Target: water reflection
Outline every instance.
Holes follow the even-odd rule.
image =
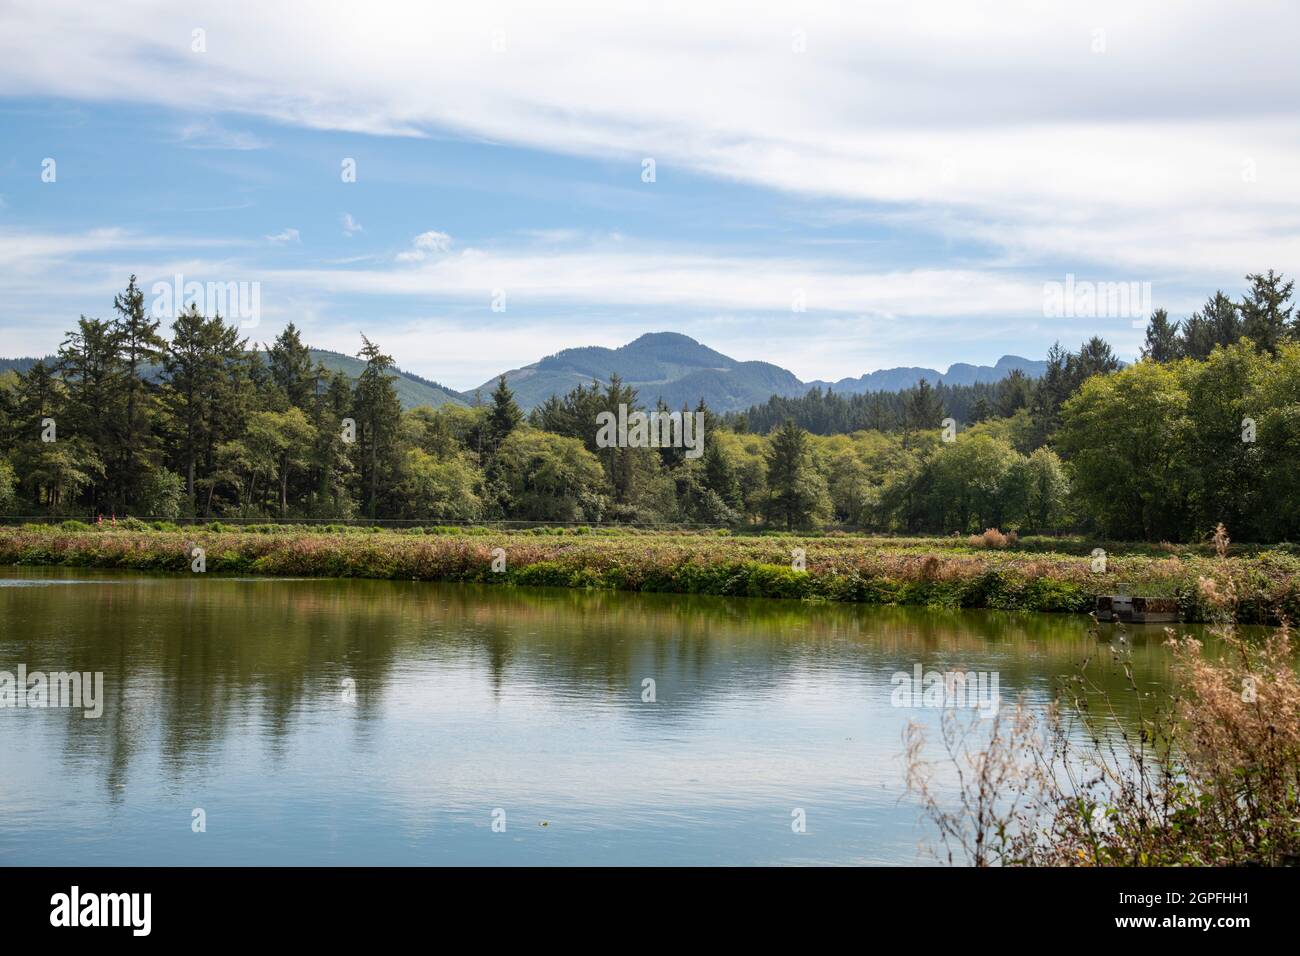
[[[912,862],[921,836],[913,806],[902,800],[901,731],[908,719],[935,720],[934,712],[892,708],[890,677],[913,668],[996,671],[1003,699],[1049,700],[1055,680],[1090,654],[1110,655],[1087,631],[1087,618],[822,605],[772,601],[440,585],[412,582],[171,578],[44,571],[6,571],[0,582],[0,668],[104,671],[107,700],[100,721],[63,711],[0,710],[0,859],[13,862],[230,863],[608,862],[619,863]],[[1155,688],[1170,678],[1161,629],[1134,630],[1126,649],[1139,685]],[[196,806],[208,813],[209,831],[192,834],[189,816]],[[507,813],[507,833],[492,833],[490,813],[499,806]],[[806,810],[808,833],[791,832],[794,808]],[[1098,672],[1118,690],[1123,678],[1115,668]],[[654,681],[654,703],[643,702],[647,678]]]

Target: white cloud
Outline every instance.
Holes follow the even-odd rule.
[[[350,213],[344,213],[342,219],[343,231],[344,235],[350,236],[364,231],[363,227],[356,221]]]
[[[228,2],[181,10],[157,0],[141,3],[128,21],[103,5],[62,0],[17,0],[0,13],[0,90],[8,94],[131,99],[188,109],[235,110],[313,127],[402,135],[447,131],[559,152],[605,156],[627,164],[630,184],[639,183],[641,157],[655,157],[661,181],[679,167],[810,196],[907,207],[924,227],[984,238],[1014,253],[1052,254],[1135,269],[1294,267],[1300,211],[1300,129],[1295,122],[1294,91],[1300,87],[1300,6],[1257,0],[1178,4],[1117,0],[1068,3],[952,0],[922,4],[668,3],[639,8],[584,2],[535,6],[506,3],[439,5],[320,3],[307,18],[274,3]],[[189,53],[190,28],[199,19],[207,25],[208,53]],[[1093,53],[1094,30],[1105,29],[1105,53]],[[795,30],[806,36],[806,53],[793,51]]]
[[[272,242],[283,243],[300,241],[300,235],[299,230],[292,228],[287,228],[273,235],[266,236],[266,239]]]
[[[432,255],[445,253],[449,251],[452,239],[447,233],[435,231],[427,231],[416,236],[412,241],[412,248],[396,255],[397,262],[420,262]]]
[[[241,256],[206,257],[202,250],[223,244],[113,229],[70,235],[0,232],[0,298],[9,303],[10,328],[0,328],[0,354],[26,354],[55,347],[76,313],[96,314],[134,271],[144,288],[177,275],[200,281],[259,281],[266,337],[279,317],[301,316],[306,302],[314,314],[330,317],[310,330],[312,343],[348,351],[362,328],[402,357],[404,366],[466,388],[510,365],[526,364],[567,345],[618,345],[645,331],[668,328],[689,333],[739,358],[775,361],[806,378],[856,375],[884,364],[949,361],[994,359],[980,338],[1019,318],[1042,315],[1042,281],[1027,274],[958,269],[879,270],[838,260],[737,255],[701,247],[683,248],[617,240],[558,251],[543,241],[515,248],[469,249],[399,266],[370,257],[313,267],[268,269]],[[507,313],[490,311],[496,289],[507,292]],[[436,235],[420,241],[425,248],[444,249],[448,241]],[[801,289],[808,311],[792,312],[795,293]],[[374,312],[395,317],[373,324]],[[422,314],[419,323],[399,317]]]
[[[265,148],[266,144],[253,134],[241,131],[227,130],[211,120],[206,119],[189,122],[180,130],[178,142],[187,148],[198,149],[245,151]]]

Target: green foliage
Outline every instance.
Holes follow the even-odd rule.
[[[5,458],[0,458],[0,514],[7,513],[15,507],[18,484],[17,475],[12,465]]]
[[[162,340],[133,277],[115,301],[114,320],[80,319],[52,362],[31,359],[0,379],[0,510],[54,514],[150,514],[180,519],[394,519],[423,522],[492,520],[609,523],[641,526],[702,525],[809,532],[832,525],[853,530],[945,534],[1088,532],[1122,539],[1197,541],[1222,521],[1239,541],[1288,540],[1300,531],[1300,348],[1291,281],[1271,271],[1253,275],[1240,302],[1219,291],[1185,321],[1153,311],[1141,363],[1123,369],[1106,342],[1093,336],[1072,352],[1054,345],[1037,381],[1016,370],[999,382],[844,395],[816,387],[800,397],[781,393],[743,415],[715,416],[702,399],[696,406],[706,422],[702,457],[678,448],[597,444],[598,415],[644,409],[621,374],[679,379],[684,368],[730,361],[680,336],[647,336],[623,350],[572,350],[539,363],[538,375],[610,375],[541,402],[525,422],[514,394],[529,378],[498,379],[489,401],[465,407],[437,392],[438,406],[403,410],[393,358],[364,336],[358,359],[311,351],[292,322],[264,350],[250,349],[234,325],[191,308],[170,324],[170,341]],[[940,421],[949,415],[961,423],[955,441],[940,440]]]
[[[184,480],[178,475],[166,469],[157,469],[145,474],[141,487],[138,507],[142,513],[163,518],[174,518],[178,516],[184,496]]]
[[[768,518],[784,525],[787,530],[807,527],[829,516],[831,503],[825,480],[817,469],[812,458],[810,441],[805,431],[792,421],[788,421],[773,436],[767,458],[767,479],[768,497],[765,510]]]

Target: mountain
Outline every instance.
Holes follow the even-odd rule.
[[[10,370],[20,374],[25,374],[38,361],[44,361],[47,365],[51,365],[57,360],[56,356],[48,355],[42,358],[33,357],[10,358],[0,358],[0,374]]]
[[[660,398],[676,409],[685,403],[693,407],[702,397],[711,408],[722,410],[747,407],[774,394],[791,395],[802,394],[804,386],[792,373],[767,362],[739,362],[679,333],[647,333],[620,348],[586,347],[567,349],[525,367],[508,371],[506,377],[520,405],[527,410],[543,403],[549,396],[565,394],[579,384],[606,383],[615,374],[637,389],[639,400],[652,405]],[[479,388],[485,398],[495,386],[495,377]]]
[[[991,367],[959,363],[951,365],[945,374],[934,369],[915,367],[902,367],[875,371],[856,378],[845,378],[833,383],[820,381],[807,383],[809,387],[832,388],[836,393],[855,394],[882,391],[896,391],[913,387],[923,378],[932,384],[963,385],[998,382],[1017,369],[1030,378],[1038,378],[1044,374],[1048,363],[1044,360],[1033,360],[1006,354]]]
[[[619,348],[585,347],[567,349],[527,366],[504,373],[521,407],[528,410],[543,403],[549,396],[565,394],[579,384],[606,383],[614,373],[637,390],[639,400],[650,407],[661,397],[671,408],[694,407],[702,397],[711,409],[721,412],[740,410],[765,402],[773,395],[797,397],[815,386],[845,394],[906,389],[915,386],[922,378],[951,385],[998,381],[1017,368],[1033,379],[1042,375],[1047,363],[1004,355],[993,367],[956,363],[944,373],[926,367],[886,369],[832,383],[822,381],[802,382],[791,372],[771,363],[735,360],[677,332],[648,333]],[[495,386],[495,377],[478,388],[485,400]],[[473,391],[460,396],[469,400]]]
[[[404,410],[426,405],[436,407],[445,403],[466,404],[464,398],[458,393],[423,377],[394,368],[391,372],[396,378],[393,385]],[[310,349],[312,360],[322,364],[331,371],[341,370],[355,382],[366,365],[363,361],[351,356],[327,350]]]
[[[835,382],[817,381],[803,382],[789,371],[769,362],[735,360],[680,333],[648,333],[619,348],[585,347],[566,349],[527,366],[505,373],[520,406],[527,412],[551,396],[566,394],[579,384],[607,383],[614,373],[636,389],[641,402],[652,407],[660,397],[672,408],[694,407],[702,398],[711,409],[721,412],[742,410],[765,402],[772,396],[799,397],[815,386],[844,394],[899,390],[913,387],[923,378],[934,384],[964,385],[999,381],[1017,368],[1030,378],[1041,377],[1048,363],[1007,355],[989,367],[957,362],[944,373],[928,368],[912,367],[885,369]],[[394,385],[403,408],[473,403],[475,390],[460,393],[415,374],[394,369]],[[342,370],[355,381],[365,364],[353,356],[312,348],[312,358],[331,370]],[[0,359],[0,373],[9,368],[24,372],[36,359]],[[481,400],[487,401],[496,383],[495,377],[479,387]]]
[[[415,374],[393,369],[395,390],[403,408],[408,409],[421,406],[438,406],[446,403],[465,404],[465,399],[454,391]],[[366,365],[363,361],[351,356],[327,350],[310,349],[312,360],[321,364],[331,371],[341,370],[355,381]],[[34,358],[0,359],[0,375],[10,369],[24,374],[38,360]],[[161,374],[161,367],[151,366],[141,370],[144,378],[155,379]],[[57,356],[46,356],[44,360],[51,367],[57,360]]]

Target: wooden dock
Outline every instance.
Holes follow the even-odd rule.
[[[1179,610],[1176,598],[1160,597],[1147,597],[1120,594],[1097,596],[1096,613],[1097,619],[1102,622],[1141,623],[1167,623],[1179,621]]]

